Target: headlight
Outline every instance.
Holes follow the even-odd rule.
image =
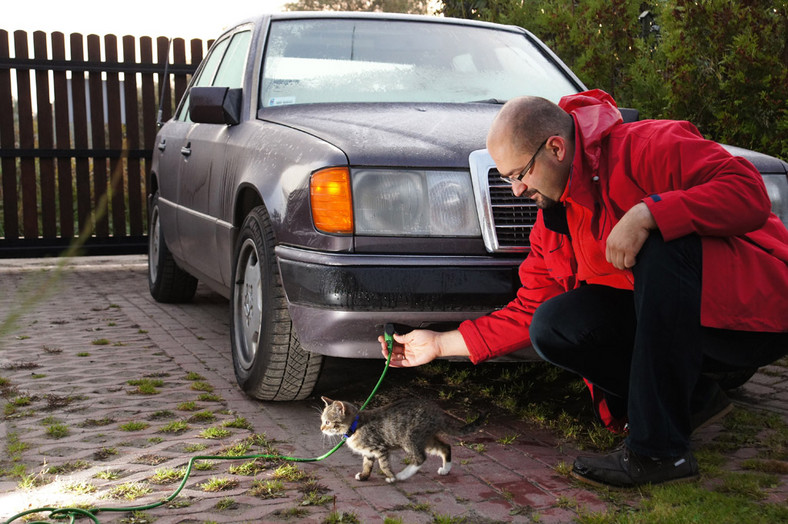
[[[422,171],[360,170],[352,173],[353,208],[355,220],[355,232],[360,235],[397,236],[435,236],[472,237],[481,235],[479,223],[476,212],[469,173],[445,171]]]
[[[788,228],[788,176],[781,174],[762,175],[770,199],[772,204],[772,210],[781,220]]]

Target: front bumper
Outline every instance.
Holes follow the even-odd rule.
[[[506,305],[515,295],[520,285],[518,274],[520,258],[440,256],[328,254],[278,245],[276,254],[294,328],[304,349],[325,355],[350,358],[380,358],[380,346],[376,339],[383,331],[383,325],[389,322],[415,328],[452,329],[464,320],[479,317]],[[528,351],[528,360],[534,354]]]

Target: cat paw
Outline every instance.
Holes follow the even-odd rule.
[[[452,465],[450,462],[445,465],[437,470],[438,475],[447,475],[451,472]]]
[[[359,481],[366,481],[369,477],[369,475],[364,475],[360,472],[355,475],[355,479]]]
[[[392,484],[390,483],[394,483],[398,480],[397,479],[396,477],[388,477],[390,478],[386,478],[386,482]]]

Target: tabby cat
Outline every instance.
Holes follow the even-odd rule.
[[[426,459],[426,453],[442,457],[442,465],[437,472],[441,475],[447,475],[451,469],[451,446],[438,437],[438,433],[458,433],[466,431],[466,427],[460,428],[434,403],[418,399],[403,399],[379,408],[360,411],[353,404],[322,397],[325,405],[321,415],[321,431],[326,435],[346,436],[348,446],[363,457],[362,471],[356,474],[355,478],[361,481],[368,480],[376,458],[387,482],[406,480],[418,471]],[[406,452],[409,465],[397,474],[393,473],[389,460],[389,452],[400,447]]]

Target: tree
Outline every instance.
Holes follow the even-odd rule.
[[[297,0],[291,3],[285,4],[285,9],[289,11],[357,11],[380,12],[422,14],[428,13],[428,0]]]

